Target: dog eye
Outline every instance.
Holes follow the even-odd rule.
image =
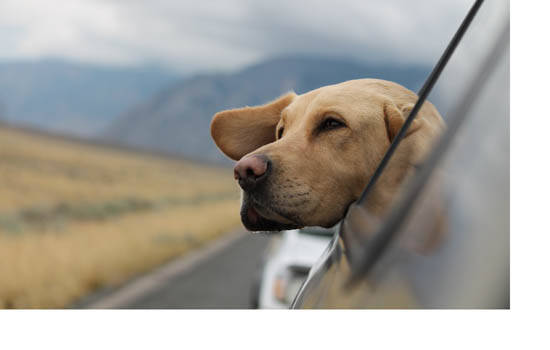
[[[320,126],[320,130],[324,131],[327,130],[337,129],[338,128],[343,127],[346,125],[344,123],[334,118],[330,118],[330,117],[326,119],[325,119]]]
[[[284,131],[284,127],[282,127],[278,130],[278,134],[277,136],[279,140],[282,136]]]

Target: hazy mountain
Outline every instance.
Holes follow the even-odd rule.
[[[107,125],[116,117],[132,106],[151,96],[162,87],[182,77],[154,67],[132,69],[71,63],[55,60],[44,60],[42,61],[12,62],[0,62],[0,118],[16,124],[24,124],[45,129],[65,132],[81,135],[91,135]]]
[[[224,109],[264,103],[291,89],[298,93],[302,93],[326,85],[359,78],[380,78],[395,81],[413,90],[417,91],[429,73],[429,67],[412,66],[408,67],[363,65],[343,59],[302,58],[281,58],[269,60],[232,74],[220,74],[202,75],[182,80],[176,84],[163,90],[147,102],[137,105],[121,116],[99,136],[107,140],[161,151],[180,153],[188,157],[214,161],[224,159],[210,139],[209,126],[211,118],[216,112]]]

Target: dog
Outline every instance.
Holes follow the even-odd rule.
[[[396,83],[377,79],[359,79],[322,87],[300,95],[290,92],[264,105],[227,110],[215,114],[211,123],[211,136],[220,150],[235,162],[234,175],[242,190],[241,221],[249,231],[277,231],[312,226],[332,227],[343,218],[350,205],[357,200],[419,97],[415,93]],[[404,182],[411,176],[427,154],[432,143],[446,126],[434,105],[426,100],[365,204],[372,215],[383,215]]]

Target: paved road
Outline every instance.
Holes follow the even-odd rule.
[[[251,308],[251,289],[261,263],[261,259],[269,241],[269,236],[262,234],[239,233],[231,238],[215,243],[202,252],[197,252],[201,257],[185,257],[173,263],[139,279],[115,291],[104,292],[90,299],[94,300],[79,307],[96,308],[155,309],[177,309],[190,308],[213,309],[238,309]]]

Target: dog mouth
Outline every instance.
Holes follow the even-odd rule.
[[[277,231],[295,229],[303,226],[294,219],[289,218],[288,215],[285,215],[270,206],[263,205],[249,196],[243,200],[243,204],[241,210],[241,220],[246,228],[251,231]]]

